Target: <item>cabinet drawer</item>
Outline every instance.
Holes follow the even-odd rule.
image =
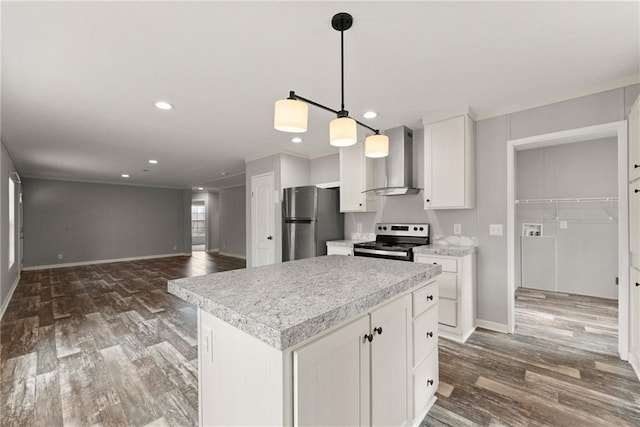
[[[353,248],[349,247],[335,246],[331,245],[327,245],[327,255],[336,255],[353,256]]]
[[[458,304],[455,300],[443,299],[445,298],[439,300],[438,305],[438,319],[439,323],[453,327],[457,327],[457,312]]]
[[[435,258],[424,256],[416,256],[416,262],[428,264],[438,264],[442,266],[442,272],[457,272],[457,259],[441,258]]]
[[[426,310],[437,303],[439,298],[438,293],[438,287],[437,282],[432,282],[432,283],[418,290],[413,292],[413,301],[412,305],[413,311],[413,317],[417,317]]]
[[[413,405],[414,411],[413,418],[415,419],[422,414],[436,392],[438,387],[438,352],[435,348],[424,361],[419,366],[415,371],[413,375],[413,392],[414,400]]]
[[[445,272],[438,276],[437,277],[436,282],[438,283],[439,293],[440,298],[447,298],[457,300],[457,288],[458,274],[454,273]]]
[[[438,337],[438,321],[437,306],[433,306],[413,321],[413,365],[414,367],[420,363],[429,353],[437,347]]]

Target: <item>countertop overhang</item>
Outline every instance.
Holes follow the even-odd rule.
[[[168,281],[168,291],[180,298],[197,306],[224,321],[280,350],[285,350],[318,334],[366,312],[381,303],[416,287],[440,274],[441,266],[362,257],[351,257],[332,255],[287,262],[261,267],[237,270]]]

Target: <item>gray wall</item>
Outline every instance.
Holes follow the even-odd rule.
[[[334,182],[339,182],[340,178],[339,159],[339,153],[334,154],[314,159],[310,163],[310,181],[313,185]]]
[[[220,190],[219,195],[219,219],[220,223],[219,242],[219,248],[221,252],[238,256],[243,257],[247,256],[246,245],[246,230],[245,226],[246,208],[246,188],[244,186],[228,189]]]
[[[432,224],[432,235],[450,238],[455,223],[462,224],[462,235],[476,241],[479,247],[477,255],[477,315],[479,319],[506,325],[508,300],[507,283],[507,245],[506,236],[489,236],[489,224],[502,224],[506,231],[506,144],[507,140],[617,121],[626,119],[630,107],[640,92],[640,84],[587,96],[476,122],[476,177],[477,203],[475,209],[461,210],[443,210],[423,211],[421,195],[383,198],[376,213],[345,214],[345,235],[348,237],[357,232],[357,223],[362,224],[363,232],[373,233],[375,222],[402,220],[411,221],[426,221]],[[422,188],[423,159],[423,131],[414,130],[414,183]]]
[[[58,264],[189,252],[191,244],[190,229],[190,215],[191,191],[132,186],[62,181],[24,178],[23,183],[24,238],[24,267]],[[57,254],[63,254],[63,259],[59,260]]]
[[[20,255],[21,248],[20,247],[19,230],[20,226],[19,203],[19,186],[17,186],[15,205],[16,209],[15,213],[16,223],[15,235],[16,249],[16,253],[15,262],[10,270],[8,265],[9,243],[9,192],[8,188],[10,174],[18,171],[11,157],[4,144],[0,143],[0,177],[1,175],[0,202],[0,307],[4,307],[7,301],[9,291],[14,283],[20,275],[20,266],[21,262]]]
[[[617,202],[588,202],[568,203],[564,202],[556,204],[517,204],[516,209],[516,233],[520,235],[523,222],[544,224],[544,236],[555,237],[556,255],[547,266],[535,261],[545,256],[537,251],[531,251],[527,254],[537,267],[550,270],[556,265],[558,291],[617,299],[618,290],[616,285],[618,241]],[[516,152],[516,199],[539,199],[593,197],[617,197],[617,138],[602,139]],[[521,286],[520,263],[520,245],[516,245],[516,285]],[[567,221],[567,229],[560,228],[560,221]]]

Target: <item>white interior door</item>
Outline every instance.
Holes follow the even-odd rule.
[[[252,266],[256,267],[275,263],[275,251],[274,192],[274,173],[264,174],[251,177],[251,200]]]

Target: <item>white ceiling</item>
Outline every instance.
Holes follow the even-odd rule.
[[[276,2],[10,3],[2,3],[2,138],[23,175],[63,179],[120,182],[120,173],[130,173],[129,183],[183,187],[219,188],[243,181],[244,160],[278,152],[289,152],[312,158],[338,152],[328,144],[329,113],[310,107],[309,128],[301,145],[289,142],[293,135],[273,130],[273,103],[293,90],[303,97],[340,109],[339,34],[330,27],[331,16],[344,10],[354,16],[354,26],[345,33],[345,104],[351,115],[365,122],[360,114],[372,108],[380,117],[366,122],[381,130],[403,124],[417,128],[424,116],[468,106],[481,116],[506,106],[524,105],[580,92],[614,81],[637,81],[640,70],[640,2],[537,3],[513,2]],[[159,111],[152,104],[162,98],[176,105],[173,111]],[[147,159],[158,159],[159,165],[148,165]]]

